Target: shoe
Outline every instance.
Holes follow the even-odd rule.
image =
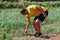
[[[41,36],[43,34],[41,33],[35,33],[34,36],[37,37]]]

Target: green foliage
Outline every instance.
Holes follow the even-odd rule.
[[[13,40],[11,39],[15,36],[24,36],[25,35],[24,30],[26,21],[25,17],[20,14],[20,9],[0,9],[0,40]],[[41,27],[42,25],[42,29],[41,29],[43,33],[59,33],[60,31],[60,7],[50,7],[49,11],[49,15],[48,16],[42,24]],[[32,26],[32,24],[31,24],[29,30],[28,31],[29,34],[35,34],[33,33],[34,31],[34,30]],[[31,23],[32,23],[33,18],[31,18]]]
[[[20,5],[23,5],[18,3],[18,2],[11,3],[11,2],[4,1],[6,2],[0,2],[0,8],[18,8],[21,7],[19,8],[23,7]]]
[[[60,1],[60,0],[0,0],[0,1],[4,1],[13,2],[25,1],[39,1],[37,2],[41,1],[39,2],[50,1]]]
[[[8,1],[13,2],[17,2],[19,0],[0,0],[1,1],[7,1],[10,2]]]
[[[60,1],[60,0],[26,0],[29,1],[39,1],[37,2],[41,1],[39,2],[50,1]]]
[[[0,2],[0,8],[21,8],[29,6],[28,5],[34,4],[37,5],[35,4],[39,5],[49,7],[47,6],[54,7],[60,7],[60,1],[50,2],[10,2],[4,1],[6,2]]]

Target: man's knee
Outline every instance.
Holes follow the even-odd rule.
[[[41,21],[37,19],[35,22],[35,24],[39,24],[40,22]]]

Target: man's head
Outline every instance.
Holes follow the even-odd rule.
[[[24,8],[19,12],[23,15],[25,15],[29,12],[26,11],[28,10]]]

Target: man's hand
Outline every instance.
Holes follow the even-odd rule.
[[[47,17],[46,13],[43,13],[43,16],[46,17]]]
[[[28,30],[26,29],[24,31],[26,34]]]

